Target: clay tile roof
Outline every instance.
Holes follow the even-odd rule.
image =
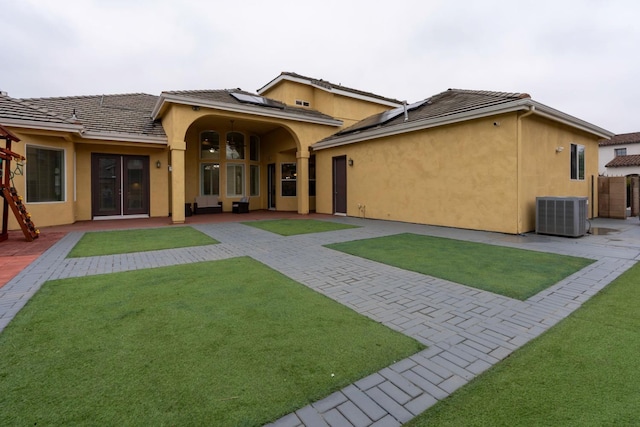
[[[151,112],[158,98],[157,96],[139,93],[131,94],[101,95],[23,99],[23,101],[34,107],[45,109],[50,112],[67,119],[69,123],[82,124],[86,131],[91,132],[166,137],[165,133],[160,123],[151,120]]]
[[[168,95],[173,95],[182,96],[198,100],[227,104],[234,105],[248,105],[231,95],[233,93],[239,93],[272,101],[273,105],[278,105],[278,107],[263,105],[250,104],[257,108],[273,109],[282,111],[286,113],[301,117],[321,119],[335,119],[328,115],[324,114],[312,109],[287,105],[279,101],[239,89],[223,89],[221,90],[195,90],[173,91],[164,91],[163,94]]]
[[[606,168],[613,167],[631,167],[640,166],[640,154],[636,154],[632,155],[627,155],[617,156],[612,160],[605,165]]]
[[[621,134],[613,136],[610,140],[605,139],[599,140],[599,146],[604,146],[615,145],[636,143],[640,143],[640,132],[635,132],[633,133],[629,133]]]
[[[390,114],[392,110],[375,115],[344,129],[335,135],[326,139],[327,140],[351,133],[358,132],[364,132],[385,127],[422,120],[434,119],[494,106],[520,99],[531,98],[527,93],[518,93],[453,89],[448,89],[447,91],[437,94],[423,101],[408,106],[408,120],[404,121],[403,106],[396,109],[397,114]],[[380,120],[375,120],[377,115]],[[371,122],[371,126],[366,125]]]
[[[72,122],[63,118],[44,108],[36,106],[22,100],[9,97],[8,95],[0,94],[0,122],[4,119],[24,121],[49,123],[62,124],[71,124]]]

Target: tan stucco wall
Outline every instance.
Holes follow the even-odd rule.
[[[392,107],[378,103],[335,94],[327,90],[320,89],[312,86],[287,80],[283,80],[282,82],[264,92],[264,96],[279,100],[289,105],[295,106],[295,100],[301,100],[310,102],[309,108],[331,116],[344,122],[343,128],[367,117],[392,108]]]
[[[586,133],[559,123],[533,115],[522,119],[522,147],[521,198],[520,202],[521,210],[521,219],[520,232],[526,232],[535,230],[535,207],[536,197],[555,196],[589,197],[588,217],[597,216],[598,137]],[[585,146],[585,180],[571,180],[570,167],[571,151],[570,147],[572,143]],[[556,151],[557,146],[564,149],[560,152]],[[592,199],[592,184],[594,187]]]
[[[321,213],[332,213],[332,157],[344,155],[353,160],[353,166],[347,166],[347,215],[455,227],[515,233],[517,228],[517,186],[515,181],[517,152],[515,137],[517,124],[515,114],[498,118],[500,126],[492,125],[497,118],[483,119],[359,143],[316,152],[318,173],[316,210]]]
[[[150,189],[150,216],[155,217],[167,216],[169,207],[167,158],[168,152],[167,148],[143,146],[115,141],[107,141],[103,144],[76,142],[82,140],[69,135],[57,136],[51,133],[29,130],[17,130],[13,132],[22,140],[12,145],[12,150],[26,157],[26,149],[27,145],[64,150],[65,174],[65,201],[58,202],[24,203],[37,228],[50,226],[69,224],[82,220],[91,220],[91,153],[119,154],[124,155],[140,155],[149,157]],[[25,175],[15,177],[14,182],[19,194],[27,201]],[[9,229],[16,230],[20,228],[11,211],[9,217]],[[156,168],[156,163],[159,159],[162,168]],[[28,162],[24,166],[24,173],[27,174]],[[12,161],[12,169],[16,166]],[[0,203],[0,212],[3,204]]]
[[[323,150],[317,152],[318,182],[317,212],[333,214],[332,175],[332,157],[344,155],[353,160],[353,166],[347,166],[347,215],[517,234],[535,230],[535,201],[538,196],[570,196],[589,197],[589,217],[597,213],[597,185],[592,197],[592,176],[597,177],[598,159],[598,138],[573,128],[534,115],[518,119],[516,112],[493,117]],[[570,180],[570,143],[585,145],[585,180]],[[561,152],[555,152],[558,146],[565,147]]]
[[[310,108],[320,111],[316,106],[315,93],[315,89],[311,86],[295,82],[285,80],[262,93],[266,97],[281,101],[288,105],[295,106],[295,100],[306,101],[310,103]]]
[[[26,157],[27,145],[64,150],[65,173],[64,177],[65,181],[64,186],[65,196],[63,201],[57,202],[27,203],[26,184],[26,176],[28,167],[28,162],[24,164],[23,171],[24,175],[14,177],[14,183],[19,195],[23,197],[25,206],[37,228],[60,224],[69,224],[74,222],[74,210],[75,206],[74,197],[74,176],[73,172],[74,156],[74,144],[59,136],[43,135],[23,132],[17,129],[15,133],[22,141],[12,144],[13,151]],[[21,229],[9,207],[9,230]],[[16,165],[15,161],[11,163],[12,171]]]

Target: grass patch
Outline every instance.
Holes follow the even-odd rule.
[[[77,278],[47,282],[0,335],[0,425],[71,425],[76,424],[143,425],[261,425],[276,419],[422,349],[421,344],[365,317],[293,281],[250,258],[244,257],[226,260]]]
[[[177,248],[208,245],[218,243],[216,240],[199,231],[187,226],[140,229],[94,232],[86,232],[69,254],[68,258],[109,255]]]
[[[243,224],[247,225],[267,231],[285,236],[333,231],[354,228],[358,228],[358,226],[311,219],[284,219],[280,220],[270,220],[243,222]]]
[[[361,257],[405,269],[436,277],[518,299],[525,300],[595,261],[587,259],[456,240],[412,234],[407,233],[390,236],[327,245],[327,247]]]
[[[546,333],[517,351],[513,355],[432,408],[412,422],[410,426],[517,426],[583,426],[638,425],[638,409],[640,405],[640,371],[638,367],[638,353],[640,349],[640,312],[637,305],[640,300],[640,263],[633,267],[566,319]]]

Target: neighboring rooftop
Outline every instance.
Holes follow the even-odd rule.
[[[640,154],[635,154],[631,155],[625,155],[617,156],[612,160],[605,165],[606,168],[625,167],[633,167],[640,166]]]
[[[386,97],[369,92],[363,91],[333,83],[320,79],[318,79],[301,75],[294,72],[282,72],[280,75],[256,91],[260,94],[283,80],[297,81],[301,83],[312,85],[331,92],[345,92],[360,98],[369,98],[377,100],[386,105],[394,107],[402,104],[402,101],[395,99]]]
[[[615,135],[609,140],[605,139],[599,141],[599,145],[602,146],[618,145],[625,144],[640,143],[640,132],[636,132],[632,133],[628,133]]]

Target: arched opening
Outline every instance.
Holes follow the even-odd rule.
[[[232,203],[248,196],[250,210],[271,209],[282,211],[298,211],[300,194],[295,190],[298,165],[299,142],[294,133],[282,124],[258,120],[252,118],[221,116],[212,114],[199,117],[188,127],[185,137],[186,146],[185,155],[185,203],[193,203],[198,196],[216,196],[222,205],[222,211],[231,212]]]

